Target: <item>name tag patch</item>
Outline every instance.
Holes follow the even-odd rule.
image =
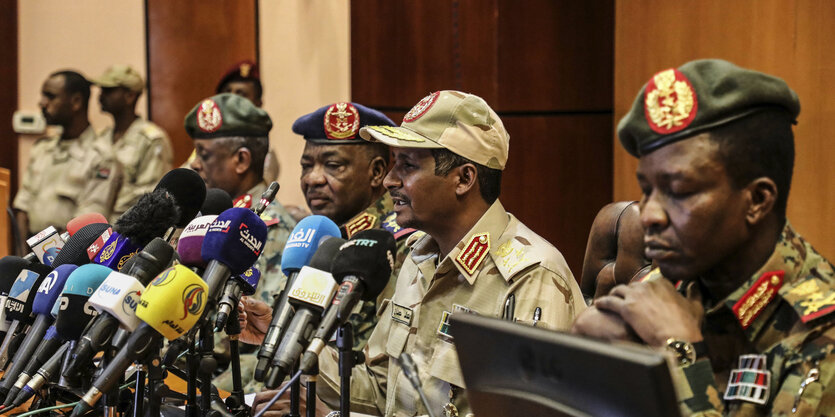
[[[392,303],[391,318],[395,321],[409,326],[411,323],[413,313],[411,308],[399,305],[396,303]]]

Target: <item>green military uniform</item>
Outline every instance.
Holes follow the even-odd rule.
[[[405,351],[415,359],[426,396],[438,415],[444,407],[457,409],[462,417],[471,411],[463,391],[464,385],[453,340],[449,335],[448,317],[450,313],[463,312],[502,318],[506,302],[512,294],[515,298],[515,314],[505,318],[532,325],[536,309],[542,310],[537,327],[566,330],[585,306],[580,289],[559,251],[520,222],[496,201],[476,224],[446,257],[441,260],[436,242],[428,234],[411,240],[416,240],[402,268],[392,299],[384,301],[379,314],[379,321],[365,349],[366,362],[353,372],[351,401],[353,411],[390,416],[422,415],[427,413],[418,396],[397,365],[397,358]],[[338,408],[338,384],[337,351],[329,347],[320,357],[320,373],[319,396],[331,407]]]
[[[123,213],[135,204],[142,195],[153,190],[158,182],[173,166],[173,154],[169,138],[163,130],[155,124],[149,121],[137,118],[118,141],[113,142],[113,127],[109,128],[102,132],[100,137],[105,143],[112,144],[115,155],[121,164],[124,172],[121,188],[117,197],[111,218],[112,223]]]
[[[30,231],[37,232],[51,225],[60,230],[64,230],[68,221],[83,213],[99,213],[105,216],[110,216],[121,181],[121,168],[111,149],[98,141],[91,125],[77,138],[63,140],[57,136],[40,138],[31,149],[29,161],[18,192],[13,203],[13,207],[28,214]]]
[[[709,358],[700,359],[691,365],[677,369],[675,375],[683,414],[689,416],[804,416],[835,415],[835,357],[832,353],[835,341],[835,271],[832,264],[824,258],[787,223],[769,260],[741,286],[717,305],[712,306],[702,299],[697,283],[690,284],[689,298],[702,301],[706,311],[702,330]],[[656,270],[651,279],[661,277]]]

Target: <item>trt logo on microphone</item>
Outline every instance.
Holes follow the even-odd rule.
[[[290,236],[286,243],[285,247],[288,248],[296,247],[309,248],[312,243],[314,237],[316,233],[316,229],[310,228],[308,229],[303,229]]]

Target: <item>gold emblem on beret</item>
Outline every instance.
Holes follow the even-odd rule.
[[[659,134],[668,134],[680,131],[690,125],[695,117],[698,105],[695,92],[689,80],[680,71],[673,69],[667,69],[656,74],[647,84],[645,96],[645,117],[651,129]]]
[[[403,118],[403,122],[412,122],[418,119],[429,110],[432,106],[437,100],[441,92],[437,91],[432,93],[425,97],[414,106]]]
[[[248,63],[242,63],[239,68],[240,76],[245,78],[249,77],[252,66]]]
[[[329,139],[345,139],[354,138],[359,129],[360,119],[357,109],[351,103],[343,102],[332,104],[327,110],[324,117],[324,128],[326,135]]]
[[[213,132],[218,130],[222,124],[222,116],[218,106],[212,99],[206,99],[201,103],[196,115],[198,127],[205,132]]]

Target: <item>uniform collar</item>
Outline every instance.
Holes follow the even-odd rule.
[[[267,184],[262,180],[250,189],[245,193],[238,197],[234,199],[233,203],[233,207],[237,207],[250,208],[257,203],[263,193],[267,188]]]
[[[783,294],[786,289],[790,289],[793,281],[799,278],[805,255],[801,253],[804,249],[795,231],[787,221],[771,256],[746,282],[727,297],[718,305],[707,313],[710,314],[723,307],[730,309],[738,321],[750,341],[754,341],[764,328],[780,304],[778,296]]]
[[[496,200],[443,260],[439,263],[437,271],[442,272],[452,268],[457,268],[459,273],[463,276],[470,285],[474,284],[491,251],[495,250],[496,243],[508,225],[510,218],[500,201]],[[416,243],[410,255],[417,265],[429,257],[438,254],[439,248],[436,242],[431,236],[427,235]]]
[[[342,233],[345,238],[349,239],[355,234],[361,231],[371,229],[380,226],[384,216],[393,209],[393,202],[387,191],[381,197],[364,210],[341,225]]]

